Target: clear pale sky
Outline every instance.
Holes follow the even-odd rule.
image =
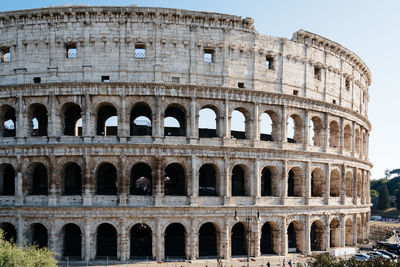
[[[184,0],[135,0],[131,1],[115,0],[111,1],[103,0],[99,1],[87,0],[78,1],[74,0],[34,0],[1,0],[0,11],[46,7],[54,5],[74,4],[105,5],[131,5],[176,8],[232,14],[244,17],[252,17],[255,21],[256,30],[262,34],[290,38],[295,31],[303,29],[316,33],[341,44],[357,54],[369,67],[372,73],[372,84],[370,88],[369,118],[372,124],[372,129],[370,140],[369,156],[374,165],[372,172],[372,178],[380,178],[384,176],[384,169],[400,168],[400,162],[396,155],[400,148],[400,103],[396,99],[400,99],[399,79],[400,75],[400,29],[400,1],[394,0],[367,1],[363,0],[338,0],[332,1],[310,0],[249,0],[245,1],[233,0],[204,0],[200,1]]]

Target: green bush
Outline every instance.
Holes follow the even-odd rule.
[[[55,254],[46,248],[39,248],[36,246],[26,246],[20,247],[13,243],[7,242],[3,237],[3,233],[0,229],[0,267],[56,267],[57,262],[54,258]]]

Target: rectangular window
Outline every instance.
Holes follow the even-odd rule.
[[[2,62],[9,62],[11,61],[10,52],[10,47],[3,47],[0,49],[1,61]]]
[[[267,56],[266,59],[266,69],[273,70],[274,68],[273,62],[274,63],[273,57],[269,56]]]
[[[319,67],[314,67],[314,78],[318,80],[321,80],[321,68]]]
[[[210,49],[204,49],[204,53],[203,57],[204,63],[213,63],[214,61],[214,50]]]
[[[293,90],[293,95],[297,95],[296,96],[298,95],[298,90]]]
[[[172,83],[180,83],[180,78],[178,77],[172,77]]]
[[[135,47],[135,58],[139,59],[143,59],[146,58],[146,52],[145,45],[143,44],[136,44]]]
[[[332,103],[335,104],[336,104],[336,100],[332,100]]]
[[[346,90],[348,90],[349,92],[350,88],[350,79],[347,78],[345,81],[345,86]]]
[[[104,82],[110,82],[110,77],[108,76],[101,76],[101,81]]]
[[[69,58],[76,58],[77,56],[77,48],[76,44],[67,44],[66,47],[66,57]]]
[[[245,88],[245,87],[243,82],[239,82],[238,84],[238,88]]]
[[[33,80],[34,83],[41,83],[41,77],[34,77]]]

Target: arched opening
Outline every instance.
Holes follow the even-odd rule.
[[[152,112],[150,107],[145,103],[138,103],[132,108],[131,112],[130,129],[130,135],[133,136],[151,136],[152,134]]]
[[[81,169],[79,165],[75,163],[69,163],[65,166],[64,171],[64,185],[64,189],[62,193],[65,195],[81,195],[82,193],[82,173]]]
[[[72,103],[68,103],[70,104],[66,104],[66,106],[64,109],[64,135],[69,136],[82,136],[82,126],[80,125],[79,127],[78,122],[82,117],[82,114],[81,116],[82,111],[79,105]]]
[[[346,197],[353,197],[353,180],[351,172],[347,172],[346,175],[345,179],[346,193]]]
[[[217,196],[216,171],[214,165],[210,164],[203,164],[199,170],[199,196]]]
[[[330,247],[339,247],[340,245],[339,240],[340,242],[340,227],[339,220],[336,218],[335,218],[331,221],[330,226]]]
[[[107,103],[103,103],[98,109],[97,114],[97,135],[102,136],[117,136],[118,134],[118,124],[117,109],[111,104]]]
[[[14,168],[9,164],[3,164],[1,165],[0,166],[0,195],[6,195],[10,196],[15,194],[15,175]]]
[[[247,255],[246,237],[247,235],[245,231],[245,227],[243,223],[239,222],[233,226],[233,227],[231,231],[231,256],[242,256]]]
[[[243,109],[236,109],[232,111],[231,118],[230,123],[231,121],[231,138],[240,139],[245,139],[247,138],[248,122],[245,115],[249,115],[247,111]]]
[[[311,176],[311,196],[314,197],[323,197],[324,195],[324,174],[323,170],[319,168],[316,168],[312,171]]]
[[[117,257],[117,247],[118,249],[117,240],[117,232],[113,225],[106,223],[104,223],[97,227],[96,239],[97,243],[96,250],[96,257]]]
[[[339,171],[335,169],[336,170],[332,170],[330,174],[330,196],[333,197],[339,197],[340,191],[340,173]]]
[[[278,254],[279,250],[279,232],[278,227],[275,223],[271,222],[267,222],[262,226],[261,233],[260,247],[261,253],[262,255],[271,254]]]
[[[165,231],[164,241],[165,247],[165,256],[168,257],[181,257],[186,258],[186,251],[185,253],[186,244],[185,240],[186,238],[185,234],[185,230],[182,224],[178,223],[173,223],[169,225]]]
[[[199,256],[202,257],[206,256],[209,257],[214,257],[218,256],[217,241],[217,232],[215,227],[211,222],[203,224],[199,230]]]
[[[151,195],[152,193],[152,170],[150,166],[144,163],[138,163],[133,166],[131,171],[130,188],[130,194],[135,195]]]
[[[172,163],[167,166],[165,170],[164,184],[165,194],[166,195],[185,196],[186,194],[186,184],[185,173],[184,169],[181,165],[176,163]]]
[[[300,197],[303,195],[303,172],[301,168],[297,167],[294,167],[289,170],[288,177],[288,187],[287,196]]]
[[[140,223],[134,225],[131,229],[130,234],[130,257],[133,258],[147,257],[151,258],[153,257],[152,252],[152,231],[150,227],[146,224]]]
[[[117,171],[113,164],[108,163],[104,163],[98,168],[97,173],[97,179],[96,190],[97,188],[96,194],[99,195],[116,195],[117,193]]]
[[[345,246],[352,246],[353,244],[353,233],[352,220],[349,218],[348,218],[345,223]]]
[[[31,135],[34,136],[47,136],[48,118],[48,114],[47,110],[45,106],[41,104],[34,104],[30,106],[28,115],[30,123]]]
[[[322,120],[319,117],[315,116],[311,118],[310,124],[311,128],[310,135],[310,144],[316,146],[322,146],[323,144],[323,131],[324,129]]]
[[[2,120],[3,124],[2,131],[2,136],[5,137],[15,137],[16,135],[16,121],[15,110],[13,107],[6,105],[4,107],[3,105],[2,112],[3,115]]]
[[[303,125],[302,120],[300,116],[296,114],[291,114],[288,118],[287,138],[287,142],[292,143],[302,143],[303,141]]]
[[[272,196],[272,174],[269,168],[268,167],[264,167],[261,173],[261,196]]]
[[[311,248],[312,251],[321,251],[323,247],[323,225],[321,221],[317,220],[318,221],[314,221],[311,226],[310,236]]]
[[[346,125],[344,128],[344,149],[348,151],[351,151],[351,141],[352,137],[351,128],[349,125]]]
[[[339,146],[339,126],[337,122],[336,121],[332,121],[329,125],[329,146],[334,148],[338,148]]]
[[[63,256],[66,257],[79,257],[79,259],[82,255],[82,234],[80,229],[77,225],[72,223],[69,223],[64,226],[62,231],[63,241]]]
[[[358,129],[356,129],[355,134],[356,135],[355,138],[355,149],[356,153],[360,153],[360,141],[361,143],[360,130]]]
[[[164,119],[164,136],[186,136],[186,113],[184,109],[177,105],[171,105],[165,110]]]
[[[36,244],[39,248],[43,248],[48,246],[48,233],[46,227],[44,226],[40,223],[32,223],[28,229],[27,234],[27,240],[28,244],[32,245]]]
[[[362,194],[362,181],[361,177],[359,173],[358,172],[356,178],[357,178],[356,182],[357,188],[357,197],[360,198],[361,198]]]
[[[3,236],[4,240],[9,241],[7,242],[12,242],[16,243],[17,239],[17,235],[15,227],[10,223],[4,222],[2,223],[0,223],[0,228],[3,232]]]
[[[288,241],[288,251],[289,253],[302,252],[303,250],[303,230],[301,222],[297,221],[292,221],[289,225],[287,229]]]
[[[28,185],[28,195],[47,195],[48,193],[48,181],[47,170],[46,168],[43,164],[39,163],[33,167],[33,170],[31,178]]]
[[[211,138],[216,137],[218,136],[217,129],[217,116],[215,111],[210,107],[204,107],[206,108],[202,108],[199,112],[199,137],[202,138]]]
[[[279,132],[278,126],[279,122],[278,117],[276,113],[272,111],[266,111],[261,115],[260,120],[260,140],[263,141],[267,141],[271,142],[277,140],[278,140]]]
[[[239,165],[236,165],[232,170],[232,179],[231,183],[232,196],[246,196],[246,191],[245,175],[245,171],[243,167]]]

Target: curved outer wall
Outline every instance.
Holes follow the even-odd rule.
[[[10,222],[16,230],[16,241],[21,244],[29,239],[32,223],[42,223],[48,233],[48,247],[64,254],[63,228],[68,222],[78,225],[82,234],[81,256],[84,260],[96,258],[97,227],[104,222],[112,224],[117,232],[117,257],[124,262],[131,257],[130,229],[137,223],[146,223],[152,230],[152,256],[158,260],[166,259],[164,237],[167,226],[174,222],[182,224],[185,230],[185,258],[199,258],[199,229],[206,222],[212,222],[217,230],[217,252],[228,260],[232,254],[232,226],[241,221],[247,230],[246,216],[250,218],[250,254],[259,257],[262,253],[263,242],[262,227],[268,221],[273,228],[274,253],[285,256],[289,251],[287,229],[294,224],[297,239],[297,252],[310,253],[315,244],[311,233],[316,225],[321,225],[317,232],[318,246],[322,251],[334,247],[352,246],[367,240],[370,211],[369,176],[372,165],[368,160],[368,139],[371,126],[367,118],[371,74],[364,63],[353,53],[340,45],[315,34],[300,29],[289,39],[260,35],[254,30],[251,19],[228,15],[171,9],[128,7],[58,7],[0,13],[0,44],[3,61],[0,65],[0,122],[1,128],[0,175],[6,177],[5,166],[11,166],[14,171],[15,193],[10,196],[0,196],[0,223]],[[147,163],[151,170],[152,195],[132,195],[131,170],[136,163]],[[180,164],[183,170],[184,195],[165,195],[166,168],[172,163]],[[132,111],[137,103],[147,103],[152,130],[143,136],[134,136]],[[183,136],[164,136],[164,112],[171,107],[180,110],[185,127]],[[67,196],[65,189],[65,165],[74,162],[81,168],[81,194]],[[99,192],[99,173],[103,163],[112,163],[116,170],[116,192],[110,195]],[[216,137],[199,137],[199,111],[205,107],[212,108],[216,115]],[[199,192],[200,167],[208,163],[215,167],[215,196],[202,196]],[[96,129],[103,106],[114,107],[119,123],[114,133],[106,136]],[[80,107],[82,120],[81,134],[67,137],[65,129],[68,113],[65,109],[72,103]],[[47,169],[47,193],[32,194],[36,166],[40,163]],[[245,118],[245,139],[237,138],[230,131],[233,110],[241,111]],[[239,196],[232,196],[232,171],[238,164],[244,171],[244,192]],[[47,112],[47,132],[40,137],[32,121],[40,104]],[[264,112],[270,115],[273,129],[269,141],[264,141],[261,116]],[[5,123],[9,109],[14,110],[15,136],[7,137]],[[268,197],[261,187],[265,186],[263,171],[267,167],[271,173],[272,192]],[[287,139],[290,118],[294,119],[295,137]],[[294,193],[289,193],[289,179],[294,179]],[[67,55],[68,49],[76,49],[76,57]],[[135,56],[135,48],[146,53]],[[204,56],[213,58],[205,63]],[[339,222],[336,229],[332,222]]]

